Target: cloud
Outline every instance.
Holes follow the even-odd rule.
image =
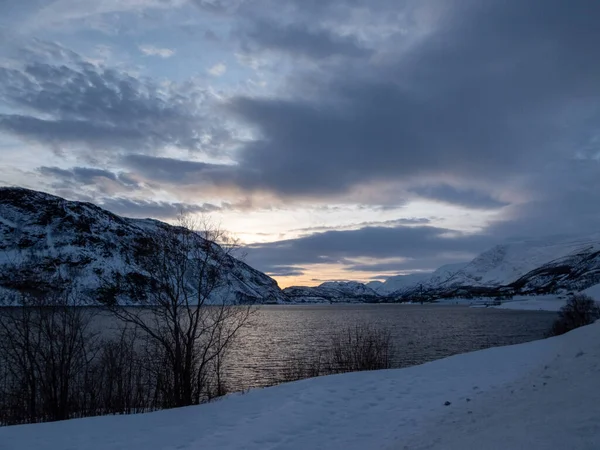
[[[400,226],[396,227],[365,227],[357,230],[337,231],[328,231],[294,239],[246,246],[247,260],[251,265],[268,272],[282,266],[305,266],[313,264],[341,264],[351,267],[357,267],[358,260],[368,258],[376,265],[387,259],[394,258],[398,263],[395,267],[406,269],[426,269],[419,261],[427,258],[432,265],[430,271],[438,267],[435,261],[462,261],[484,250],[495,242],[492,236],[480,234],[462,235],[447,237],[450,230],[429,226]],[[400,259],[407,260],[404,265]]]
[[[69,192],[74,193],[76,197],[83,195],[82,189],[88,190],[92,189],[100,193],[110,195],[120,191],[128,191],[141,189],[141,184],[129,174],[124,172],[118,173],[103,169],[88,167],[77,167],[66,169],[55,167],[42,166],[38,168],[38,172],[45,177],[49,178],[53,187],[63,193]]]
[[[404,274],[408,273],[431,272],[443,265],[470,261],[478,255],[478,252],[456,251],[458,252],[442,253],[429,257],[421,257],[406,259],[404,260],[397,258],[389,260],[374,261],[365,263],[349,264],[344,269],[350,273],[357,272],[367,272],[378,273],[372,278],[386,278],[400,273]],[[387,275],[382,275],[382,273],[387,273]]]
[[[144,54],[148,56],[157,56],[163,58],[170,58],[175,54],[175,50],[167,48],[161,48],[151,45],[141,45],[137,48]]]
[[[0,60],[0,129],[6,136],[54,150],[79,168],[64,169],[60,163],[40,162],[42,175],[88,194],[110,192],[119,200],[138,184],[168,191],[202,192],[241,193],[251,200],[256,192],[285,203],[290,211],[297,204],[334,202],[364,204],[367,211],[402,204],[418,218],[387,222],[357,214],[351,227],[335,230],[330,223],[306,229],[310,236],[249,248],[258,265],[292,273],[323,261],[358,270],[425,269],[452,258],[480,251],[484,242],[495,243],[508,237],[546,233],[578,233],[599,229],[600,215],[593,206],[600,202],[599,132],[600,114],[600,60],[595,57],[600,39],[600,3],[589,0],[568,3],[561,0],[432,0],[425,2],[414,0],[194,0],[213,30],[197,28],[209,61],[231,61],[232,56],[219,52],[234,51],[240,60],[256,62],[245,66],[229,65],[217,92],[201,86],[208,81],[185,57],[184,47],[169,60],[193,78],[181,83],[144,77],[132,70],[95,64],[62,45],[38,40],[19,50],[17,58]],[[106,2],[93,7],[71,0],[60,0],[39,11],[32,22],[78,22],[83,28],[91,17],[125,12],[142,17],[144,9],[176,6],[182,3],[157,0]],[[454,205],[452,223],[491,216],[486,235],[446,237],[451,230],[429,226],[430,211],[409,210],[415,198]],[[143,211],[173,211],[169,205],[137,203],[120,207]],[[116,58],[125,32],[110,43]],[[134,48],[146,38],[137,35],[123,47]],[[241,86],[252,82],[270,89],[252,89]],[[203,151],[215,157],[201,162]],[[214,76],[222,70],[215,64]]]
[[[175,202],[175,203],[152,201],[153,200],[121,198],[108,198],[98,205],[115,213],[126,217],[143,218],[172,219],[177,218],[180,214],[197,213],[212,213],[222,209],[218,206],[207,203],[201,205],[197,205]]]
[[[32,30],[38,30],[50,27],[62,25],[66,23],[75,22],[89,25],[91,17],[114,14],[133,13],[141,13],[146,10],[157,9],[171,9],[182,5],[186,0],[128,0],[91,2],[76,0],[58,0],[51,2],[44,2],[45,7],[36,9],[34,13],[30,18],[23,26],[27,31]]]
[[[56,177],[65,180],[73,180],[83,184],[91,184],[95,178],[102,177],[113,181],[117,181],[117,175],[110,171],[96,168],[76,167],[68,170],[55,167],[48,167],[42,166],[39,170],[42,174]]]
[[[278,266],[271,269],[267,274],[267,275],[275,277],[280,277],[299,276],[304,274],[305,269],[301,267],[289,266]]]
[[[71,57],[68,63],[61,62],[51,63],[36,61],[27,62],[21,67],[0,67],[0,100],[12,109],[10,113],[0,113],[0,130],[18,137],[57,149],[94,150],[97,157],[102,152],[135,150],[140,151],[156,151],[170,146],[194,151],[213,152],[229,139],[228,134],[217,122],[213,112],[209,118],[204,106],[210,102],[210,95],[193,84],[163,86],[149,79],[138,77],[117,69],[98,66]]]
[[[337,35],[330,30],[319,28],[311,28],[303,24],[293,24],[285,26],[274,22],[266,21],[259,21],[252,24],[251,29],[244,33],[244,46],[247,51],[251,51],[253,46],[263,51],[277,51],[287,53],[294,56],[300,56],[315,59],[323,59],[335,56],[358,57],[365,57],[371,54],[372,50],[364,48],[354,37],[343,36]]]
[[[207,72],[211,75],[217,77],[221,76],[226,73],[227,67],[224,63],[218,63],[216,64],[210,68],[209,68]]]
[[[477,190],[466,188],[459,188],[444,184],[438,185],[422,187],[415,187],[410,190],[422,197],[441,202],[462,206],[473,209],[495,209],[507,206],[507,203],[495,199],[483,192]]]
[[[397,54],[389,52],[375,63],[361,65],[360,69],[350,61],[302,73],[291,78],[285,95],[262,97],[238,96],[229,103],[229,110],[258,131],[258,138],[247,144],[239,159],[239,166],[261,175],[252,183],[285,195],[306,195],[343,194],[358,185],[392,181],[409,183],[424,177],[467,178],[496,187],[509,177],[538,169],[547,161],[568,157],[585,137],[598,114],[600,83],[600,61],[589,56],[594,53],[591,42],[600,39],[600,29],[591,18],[600,7],[592,3],[586,9],[554,0],[550,2],[491,2],[462,9],[454,1],[433,29],[410,47]],[[317,39],[327,48],[327,37]]]
[[[209,184],[219,186],[228,186],[240,184],[235,180],[241,174],[236,166],[231,165],[207,163],[173,158],[159,157],[137,154],[131,154],[123,157],[121,163],[149,180],[177,185],[195,185],[200,186],[204,184]]]
[[[432,221],[427,218],[401,218],[397,219],[393,219],[382,221],[372,221],[356,223],[343,226],[338,225],[334,226],[319,226],[300,228],[291,230],[291,231],[306,232],[314,233],[323,231],[336,230],[351,230],[368,227],[395,227],[403,225],[424,225],[428,224]],[[376,207],[372,209],[377,209]]]
[[[594,206],[600,204],[600,161],[596,159],[573,160],[551,164],[542,171],[530,174],[514,189],[533,193],[524,200],[506,208],[506,214],[499,220],[493,221],[487,229],[499,239],[537,237],[550,234],[581,235],[597,233],[600,225],[600,210]]]

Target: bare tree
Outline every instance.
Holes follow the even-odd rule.
[[[217,377],[218,391],[222,392],[222,361],[238,330],[246,324],[252,311],[250,305],[238,306],[230,290],[228,277],[234,264],[231,254],[236,244],[219,228],[211,225],[208,221],[201,221],[200,226],[187,217],[182,216],[177,227],[158,225],[160,231],[138,240],[135,252],[136,272],[116,274],[111,286],[107,291],[111,296],[102,300],[117,318],[126,323],[135,325],[155,347],[151,363],[155,368],[160,381],[158,390],[164,407],[176,407],[199,403],[215,394],[208,391],[214,384],[216,367],[219,372]],[[122,307],[116,299],[120,296],[127,298],[138,307]]]
[[[0,362],[6,369],[0,394],[4,418],[0,418],[0,422],[15,423],[61,420],[80,415],[84,400],[82,388],[88,374],[88,369],[98,347],[97,333],[91,327],[94,311],[84,308],[75,307],[78,303],[77,293],[66,281],[62,288],[37,295],[25,292],[5,292],[0,301],[0,331]]]

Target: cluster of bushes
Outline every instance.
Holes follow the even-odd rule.
[[[335,332],[331,335],[325,349],[310,356],[297,357],[289,361],[286,368],[275,373],[272,380],[273,384],[292,381],[319,376],[339,373],[387,369],[392,368],[395,354],[395,348],[390,330],[367,324],[358,324]]]
[[[549,334],[553,336],[564,334],[576,328],[593,323],[600,318],[600,305],[594,299],[587,295],[583,294],[575,294],[570,297],[565,305],[560,309],[558,319],[555,321]]]

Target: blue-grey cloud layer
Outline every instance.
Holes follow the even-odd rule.
[[[26,62],[22,68],[0,67],[0,100],[15,112],[0,114],[0,130],[28,140],[59,148],[84,148],[95,152],[116,150],[131,151],[157,151],[169,145],[191,150],[211,150],[210,142],[201,139],[204,133],[211,133],[211,124],[199,109],[198,93],[165,89],[154,81],[135,77],[125,72],[110,68],[103,68],[81,60],[77,55],[68,55],[68,62]]]
[[[503,221],[489,224],[485,237],[445,238],[441,229],[425,226],[366,226],[358,230],[319,233],[296,240],[250,247],[250,256],[262,267],[294,274],[298,265],[345,261],[359,257],[379,258],[402,257],[423,261],[441,260],[443,252],[476,252],[489,243],[514,235],[592,230],[600,226],[600,217],[594,206],[600,203],[600,62],[597,48],[600,41],[600,3],[595,0],[564,1],[560,0],[402,0],[194,0],[199,14],[209,14],[228,25],[216,43],[249,57],[269,58],[270,84],[264,95],[241,93],[226,96],[220,107],[195,81],[166,87],[159,80],[141,77],[117,68],[93,64],[64,46],[40,41],[22,53],[22,64],[0,66],[0,131],[60,151],[77,151],[87,164],[71,168],[43,167],[38,172],[64,185],[92,187],[100,178],[134,191],[139,179],[176,191],[181,185],[273,194],[293,203],[295,199],[340,199],[364,185],[397,184],[398,204],[415,196],[472,209],[501,209]],[[219,154],[226,149],[233,164],[204,163],[165,155],[165,148]],[[170,205],[126,201],[119,197],[113,200],[113,209],[146,211],[156,215],[174,212]],[[253,140],[237,141],[231,136],[230,120],[257,132]],[[100,154],[107,154],[120,171],[93,164]],[[373,196],[373,206],[391,203],[383,194]],[[509,201],[497,193],[509,191]]]
[[[429,226],[399,226],[397,227],[365,227],[357,230],[339,231],[328,231],[314,234],[296,239],[292,239],[271,243],[250,245],[246,247],[248,262],[263,270],[270,272],[277,271],[282,267],[299,266],[314,264],[346,264],[350,270],[355,269],[366,270],[367,266],[359,266],[352,261],[358,258],[384,259],[389,258],[406,258],[408,262],[399,262],[387,266],[389,271],[393,266],[396,270],[415,268],[430,270],[436,268],[436,264],[431,261],[447,260],[451,262],[461,261],[491,245],[494,239],[488,235],[470,235],[447,237],[448,230]],[[421,260],[425,259],[429,265],[423,266]],[[377,264],[374,270],[378,272],[382,268]]]

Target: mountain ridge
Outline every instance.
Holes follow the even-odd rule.
[[[469,262],[445,265],[428,274],[421,273],[391,277],[385,282],[360,283],[355,281],[327,282],[315,287],[291,286],[281,290],[275,280],[245,263],[232,257],[228,260],[225,287],[217,294],[222,298],[227,295],[232,296],[234,302],[273,303],[300,303],[383,302],[408,301],[416,298],[430,300],[461,297],[501,297],[517,295],[532,295],[584,290],[600,283],[600,232],[583,236],[566,236],[530,239],[499,244],[483,252]],[[19,289],[19,280],[26,279],[17,267],[25,255],[35,255],[40,272],[59,266],[82,274],[79,279],[86,289],[93,290],[99,279],[113,271],[139,271],[135,260],[136,244],[143,239],[174,227],[154,219],[137,219],[122,217],[91,203],[69,201],[54,195],[22,188],[0,187],[0,289]]]
[[[24,271],[18,268],[26,263],[31,267],[32,259],[42,272],[58,267],[77,272],[77,279],[90,295],[99,287],[99,279],[108,278],[115,272],[140,273],[136,253],[143,238],[176,228],[171,225],[152,219],[134,219],[118,216],[91,203],[69,201],[53,195],[21,188],[0,187],[0,269],[0,288],[17,290]],[[225,265],[224,282],[211,301],[216,302],[228,297],[227,301],[238,303],[246,302],[263,303],[284,303],[288,301],[275,280],[235,258],[228,256]]]

